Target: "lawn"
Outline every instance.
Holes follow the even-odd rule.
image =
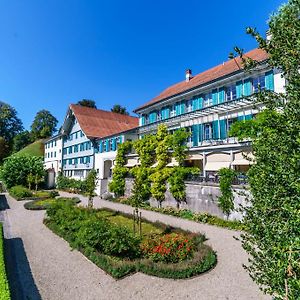
[[[35,141],[34,143],[30,144],[24,148],[22,149],[18,152],[13,155],[15,156],[21,156],[25,155],[30,156],[43,156],[44,154],[44,140],[40,139],[42,140]]]

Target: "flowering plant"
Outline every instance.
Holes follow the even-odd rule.
[[[163,236],[157,236],[146,241],[141,245],[141,249],[144,255],[154,261],[157,262],[176,263],[193,257],[193,254],[196,249],[196,246],[193,240],[184,235],[176,233],[170,233],[172,234],[167,234]]]

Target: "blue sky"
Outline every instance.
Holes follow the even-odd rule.
[[[109,110],[115,102],[124,105],[130,111],[159,94],[164,88],[185,78],[185,70],[191,67],[194,75],[228,59],[228,54],[236,44],[247,50],[256,47],[256,43],[244,33],[246,26],[255,26],[263,33],[267,28],[266,22],[271,12],[275,11],[282,1],[272,0],[232,1],[179,1],[175,0],[157,1],[129,1],[56,0],[32,1],[0,0],[0,99],[16,108],[24,124],[25,128],[29,128],[37,111],[46,108],[62,123],[68,104],[75,103],[82,98],[95,100],[99,108]]]

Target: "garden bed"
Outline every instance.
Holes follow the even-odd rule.
[[[35,200],[28,202],[24,204],[24,208],[28,209],[29,210],[44,210],[48,208],[49,206],[55,202],[59,202],[64,201],[70,202],[71,204],[75,205],[81,202],[79,198],[75,197],[71,198],[61,197],[57,198],[48,198],[40,200]]]
[[[59,195],[60,194],[56,191],[55,190],[51,191],[42,191],[44,190],[34,191],[30,190],[27,188],[23,186],[14,186],[9,189],[9,193],[12,197],[18,201],[31,200],[41,200],[50,198],[54,198]]]
[[[133,229],[133,216],[105,209],[90,209],[75,207],[67,203],[56,203],[47,208],[47,218],[43,221],[52,231],[63,238],[68,241],[71,247],[77,249],[98,266],[106,272],[115,278],[121,278],[132,273],[140,271],[147,274],[162,277],[178,279],[181,278],[187,278],[198,275],[209,270],[214,267],[217,261],[215,252],[208,246],[204,244],[205,236],[185,231],[159,223],[152,223],[145,220],[141,220],[141,224],[142,230],[141,234]]]
[[[10,294],[10,292],[7,277],[5,268],[4,251],[4,247],[3,232],[2,223],[0,223],[0,299],[3,300],[7,300],[11,299]]]

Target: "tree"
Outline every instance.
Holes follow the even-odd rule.
[[[118,104],[116,104],[112,107],[111,111],[117,113],[125,115],[129,115],[129,113],[127,111],[126,107],[124,107]]]
[[[31,143],[32,141],[30,132],[26,130],[16,135],[13,139],[13,152],[17,152],[19,151]]]
[[[96,170],[91,170],[88,174],[88,175],[86,179],[86,186],[85,184],[86,191],[88,195],[88,207],[91,208],[93,207],[93,198],[95,194],[95,190],[97,185],[97,174]]]
[[[247,230],[242,236],[242,243],[244,248],[250,256],[249,265],[245,267],[254,281],[258,284],[263,291],[273,296],[274,299],[299,299],[300,289],[300,241],[299,237],[300,219],[299,215],[300,207],[300,187],[299,183],[300,171],[300,77],[299,71],[300,67],[300,0],[290,0],[287,4],[280,7],[277,13],[272,15],[268,23],[271,39],[265,40],[254,28],[248,28],[247,33],[253,36],[257,41],[260,48],[265,50],[269,55],[268,65],[280,69],[286,79],[285,94],[277,94],[266,91],[260,91],[257,96],[257,100],[265,105],[265,109],[257,115],[256,119],[250,124],[245,122],[246,131],[252,140],[253,151],[255,158],[255,163],[248,172],[248,180],[252,196],[250,206],[245,208],[246,214],[244,220]],[[233,125],[233,131],[241,138],[245,137],[242,124]],[[256,66],[255,62],[250,62],[251,67]],[[237,51],[239,55],[243,55],[241,51]],[[250,60],[246,59],[246,65]]]
[[[234,170],[233,169],[225,168],[221,168],[218,172],[220,187],[221,194],[218,198],[218,205],[221,209],[223,213],[227,216],[227,220],[228,219],[231,212],[234,208],[234,197],[232,189],[232,184],[234,179],[236,175]]]
[[[22,131],[23,129],[22,121],[17,117],[17,111],[11,106],[5,103],[0,101],[0,136],[6,140],[9,144],[11,142],[15,135]]]
[[[96,104],[94,100],[83,99],[79,101],[78,100],[77,104],[85,107],[88,107],[97,109],[97,108]]]
[[[2,137],[0,137],[0,163],[2,163],[3,159],[9,155],[10,149],[9,145],[6,140]]]
[[[51,136],[57,131],[56,128],[58,121],[48,110],[42,110],[38,112],[37,113],[31,126],[31,131],[32,135],[36,140],[42,138],[46,138]]]
[[[184,129],[183,128],[175,131],[172,136],[172,140],[173,158],[174,156],[177,162],[178,162],[179,166],[183,166],[185,160],[187,155],[187,138],[189,137],[190,133],[189,133]]]

